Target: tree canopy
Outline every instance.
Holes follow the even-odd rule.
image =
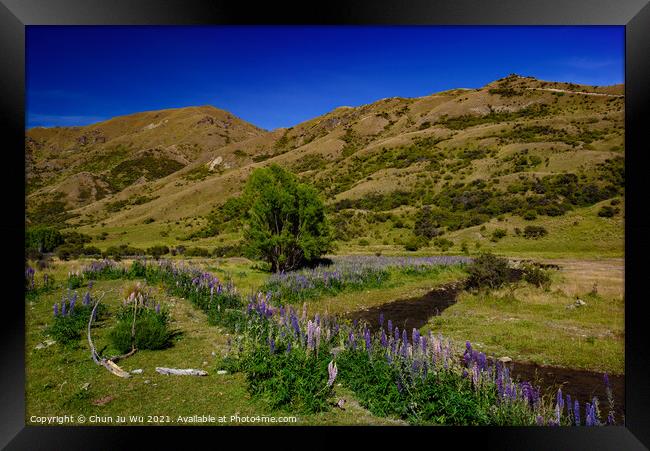
[[[304,183],[300,183],[294,175],[278,165],[272,165],[267,168],[260,168],[253,171],[245,187],[244,196],[249,206],[244,233],[245,240],[250,250],[270,263],[272,271],[292,270],[310,263],[331,250],[332,237],[323,204],[314,188]]]

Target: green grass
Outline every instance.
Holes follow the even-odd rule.
[[[140,351],[118,364],[125,370],[144,369],[144,373],[127,379],[117,378],[91,360],[85,336],[75,348],[64,348],[57,343],[44,349],[36,350],[35,346],[45,340],[44,329],[52,319],[51,306],[62,295],[58,290],[26,304],[26,422],[31,425],[30,416],[59,415],[111,416],[114,420],[119,416],[142,415],[146,424],[148,415],[169,416],[174,424],[178,416],[208,415],[229,417],[236,414],[242,417],[253,415],[286,416],[292,413],[271,410],[265,404],[249,397],[243,374],[217,375],[215,369],[219,361],[228,351],[228,334],[219,328],[208,326],[205,314],[191,306],[188,301],[169,297],[158,286],[154,292],[155,298],[169,306],[171,314],[171,326],[182,332],[171,348],[158,351]],[[349,391],[336,387],[337,396],[347,399],[346,410],[335,408],[317,415],[300,415],[296,424],[395,424],[396,420],[375,418],[359,406]],[[120,293],[126,281],[97,281],[93,292],[110,291],[104,300],[113,313],[121,301]],[[210,374],[206,377],[163,376],[155,372],[156,366],[205,369]],[[115,319],[111,317],[93,329],[93,339],[99,350],[108,344],[108,332]],[[112,350],[106,349],[104,355],[112,355]],[[95,405],[99,401],[108,401],[103,405]]]
[[[566,308],[577,299],[553,287],[548,291],[523,285],[512,292],[505,288],[491,293],[461,294],[457,303],[445,310],[441,316],[432,318],[424,330],[433,330],[462,343],[464,339],[471,341],[474,347],[490,355],[498,357],[507,356],[516,361],[526,361],[541,364],[571,367],[620,374],[624,373],[624,299],[585,294],[579,297],[588,304],[578,308]]]

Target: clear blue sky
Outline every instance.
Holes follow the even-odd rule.
[[[511,73],[536,77],[541,79],[599,85],[624,83],[624,27],[218,27],[82,27],[28,26],[26,38],[26,127],[84,125],[132,112],[206,104],[224,109],[262,128],[289,127],[342,105],[357,106],[391,96],[415,97],[457,87],[479,87]]]

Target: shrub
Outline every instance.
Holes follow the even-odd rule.
[[[316,413],[330,408],[328,401],[332,393],[332,388],[327,386],[328,376],[327,366],[331,359],[330,353],[322,352],[317,355],[309,355],[302,349],[291,349],[288,353],[285,346],[281,344],[272,353],[267,345],[259,345],[243,356],[240,366],[245,373],[249,391],[267,402],[271,408],[289,408],[292,412],[307,413]]]
[[[184,255],[187,257],[208,257],[210,256],[210,252],[208,249],[200,247],[190,247],[185,250]]]
[[[141,307],[137,309],[135,325],[135,347],[139,350],[154,350],[163,349],[170,346],[174,332],[169,329],[168,322],[168,314],[164,309],[157,313],[155,309],[147,307]],[[125,353],[131,350],[132,342],[131,336],[133,320],[133,308],[130,302],[117,313],[118,321],[109,334],[109,338],[113,347],[120,353]]]
[[[606,206],[601,207],[599,211],[598,212],[598,216],[601,217],[605,217],[609,218],[614,216],[620,211],[619,208],[615,208],[611,206],[606,205]]]
[[[532,210],[529,210],[525,212],[522,217],[526,220],[534,220],[537,218],[537,214],[536,211]]]
[[[440,225],[435,219],[431,207],[427,205],[423,207],[416,215],[414,226],[414,234],[417,236],[421,236],[429,239],[433,238],[439,234],[438,228]]]
[[[422,240],[421,240],[417,237],[412,237],[408,239],[404,245],[405,250],[410,251],[417,251],[420,247],[422,244]]]
[[[535,239],[546,236],[548,232],[543,226],[529,225],[531,226],[526,226],[523,232],[523,237],[530,239]]]
[[[362,246],[368,246],[370,244],[368,240],[366,239],[360,239],[358,242],[359,245]]]
[[[526,264],[522,265],[523,275],[523,279],[527,282],[540,288],[549,289],[551,281],[550,275],[547,270],[542,269],[539,265],[531,263]]]
[[[55,251],[57,257],[61,260],[66,261],[70,259],[76,259],[81,255],[83,248],[79,246],[75,245],[67,244],[63,244],[65,245],[58,246]]]
[[[77,344],[88,324],[94,303],[90,297],[90,293],[87,293],[88,298],[78,299],[75,291],[69,298],[65,296],[61,304],[57,303],[54,307],[54,319],[52,324],[46,329],[46,333],[58,342],[65,346]],[[96,311],[95,321],[99,321],[105,316],[106,308],[105,304],[98,304]]]
[[[157,245],[149,248],[146,251],[147,254],[152,256],[153,258],[158,259],[164,255],[168,254],[170,251],[168,247],[163,245]]]
[[[493,231],[491,240],[495,242],[504,237],[507,236],[507,231],[504,229],[498,228]]]
[[[454,244],[454,242],[448,239],[439,237],[441,238],[435,238],[434,241],[434,245],[442,251],[445,252],[451,248]]]
[[[467,268],[469,276],[467,280],[467,286],[470,288],[497,288],[503,285],[509,281],[509,267],[508,260],[490,253],[483,253],[474,260]]]

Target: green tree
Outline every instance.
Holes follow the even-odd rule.
[[[51,228],[40,226],[27,229],[26,234],[26,249],[32,249],[37,250],[40,252],[51,252],[58,246],[64,243],[64,238],[58,230]]]
[[[272,271],[292,270],[312,261],[331,250],[332,238],[323,203],[319,198],[316,190],[307,184],[299,183],[296,176],[275,164],[267,168],[260,168],[253,171],[245,187],[244,194],[250,206],[246,219],[247,225],[244,231],[244,235],[248,249],[270,263]]]

